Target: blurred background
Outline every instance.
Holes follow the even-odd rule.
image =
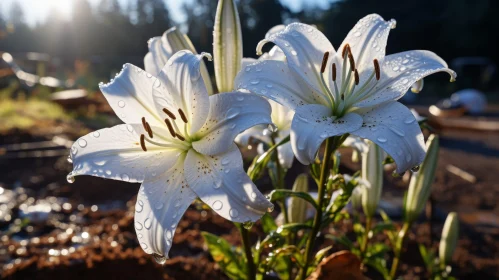
[[[74,140],[91,131],[120,123],[98,90],[98,82],[108,82],[126,62],[142,67],[148,39],[160,35],[170,27],[177,26],[188,35],[198,51],[212,52],[212,32],[217,0],[0,0],[0,271],[5,279],[17,279],[37,275],[37,279],[72,278],[171,278],[200,277],[209,279],[223,277],[204,249],[199,229],[219,234],[238,244],[237,232],[230,224],[198,205],[201,211],[189,210],[180,225],[167,267],[160,267],[139,249],[133,228],[133,207],[138,185],[80,176],[72,186],[66,182],[66,175],[73,167],[67,162],[68,150]],[[428,119],[427,130],[441,135],[440,160],[430,206],[421,224],[410,238],[411,242],[435,246],[447,211],[457,211],[463,224],[461,238],[455,258],[456,266],[452,273],[459,278],[495,279],[499,277],[499,205],[499,75],[496,67],[499,62],[499,0],[388,0],[380,1],[358,0],[239,0],[238,7],[242,26],[244,57],[255,57],[255,46],[272,26],[298,21],[316,25],[337,47],[359,19],[370,13],[377,13],[387,19],[397,19],[397,28],[391,31],[386,54],[415,49],[431,50],[444,58],[458,75],[456,83],[449,83],[447,74],[437,74],[426,79],[423,91],[418,94],[409,92],[402,100]],[[383,204],[395,217],[400,214],[401,197],[407,186],[408,176],[394,178],[387,172]],[[424,277],[424,268],[415,248],[415,252],[405,259],[401,270],[409,277]],[[360,166],[349,160],[349,151],[345,150],[343,172],[349,174]],[[304,168],[295,162],[289,181]],[[268,179],[264,178],[260,185],[269,186]],[[246,149],[245,154],[251,154],[256,149]],[[209,72],[213,70],[212,64],[208,63]]]

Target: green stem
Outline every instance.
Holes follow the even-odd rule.
[[[372,224],[372,217],[366,217],[366,224],[364,234],[364,238],[360,248],[362,260],[364,257],[365,259],[365,255],[367,248],[369,236],[369,232],[371,228]]]
[[[317,234],[321,226],[324,197],[325,189],[326,182],[329,176],[330,170],[329,168],[331,156],[335,149],[334,142],[332,138],[327,138],[325,145],[325,150],[321,168],[321,170],[318,188],[318,207],[316,211],[313,223],[313,227],[306,244],[304,266],[301,271],[300,279],[304,280],[307,276],[307,273],[310,262],[312,251]]]
[[[411,225],[410,223],[404,223],[403,226],[398,235],[394,250],[394,259],[391,268],[390,275],[390,279],[394,279],[396,275],[398,268],[400,260],[401,253],[404,241],[408,231]]]
[[[246,258],[247,274],[247,279],[250,280],[255,280],[256,278],[256,267],[254,262],[252,253],[251,248],[251,244],[249,238],[249,231],[241,224],[238,223],[236,224],[240,231],[242,243],[242,247],[243,247]]]

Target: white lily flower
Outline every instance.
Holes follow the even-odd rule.
[[[261,41],[256,48],[259,53],[266,42],[272,42],[284,52],[287,61],[259,61],[246,67],[236,78],[236,87],[262,95],[294,110],[295,114],[291,128],[291,141],[293,150],[298,160],[304,164],[312,163],[321,144],[326,138],[347,133],[371,140],[384,149],[397,162],[397,172],[400,173],[421,163],[425,155],[425,149],[423,135],[413,115],[407,107],[396,101],[405,94],[412,85],[426,76],[439,71],[449,72],[453,80],[456,75],[441,58],[429,51],[409,51],[385,56],[385,49],[389,31],[395,24],[394,20],[386,22],[378,15],[373,14],[361,19],[350,32],[337,53],[329,41],[319,30],[306,24],[294,23],[287,26],[285,30]]]
[[[241,132],[255,125],[271,123],[269,105],[265,98],[238,92],[223,93],[209,96],[200,72],[200,63],[203,57],[212,58],[207,54],[195,55],[189,51],[180,51],[171,57],[157,78],[135,66],[127,64],[116,78],[108,84],[99,87],[117,115],[125,124],[99,130],[84,136],[77,140],[70,150],[75,170],[67,176],[70,182],[75,175],[89,175],[118,180],[142,183],[135,207],[135,228],[141,246],[146,253],[153,254],[162,261],[168,253],[176,227],[181,217],[192,201],[198,197],[222,217],[235,222],[257,221],[272,205],[259,191],[244,171],[241,154],[233,140]]]
[[[291,122],[295,113],[288,108],[277,103],[271,100],[269,100],[272,110],[271,117],[273,124],[277,127],[277,131],[272,131],[268,127],[260,125],[248,129],[237,136],[235,142],[243,146],[247,146],[251,138],[254,138],[270,146],[279,142],[290,135]],[[287,169],[291,168],[294,159],[294,155],[290,141],[277,147],[278,159],[280,164]],[[275,143],[274,144],[270,135],[274,133],[274,139]],[[259,153],[261,154],[266,151],[259,149]]]

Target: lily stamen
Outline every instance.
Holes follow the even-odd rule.
[[[168,118],[169,116],[172,120],[176,120],[176,116],[169,110],[165,108],[162,109],[164,113],[168,115]]]
[[[188,122],[188,121],[185,114],[184,114],[183,110],[179,108],[178,111],[181,118],[183,122],[187,124]]]
[[[145,145],[145,138],[144,134],[141,134],[140,137],[140,143],[142,150],[146,152],[147,150],[146,146]]]
[[[329,52],[325,52],[323,58],[321,68],[321,73],[324,73],[325,71],[325,70],[327,63],[329,55]]]
[[[164,120],[167,126],[169,131],[173,138],[174,137],[175,139],[176,134],[174,129],[169,119],[166,119]]]
[[[351,69],[351,71],[354,71],[356,69],[355,64],[355,62],[352,54],[349,48],[348,54],[348,58],[350,63]]]
[[[376,80],[380,80],[380,75],[381,73],[379,63],[377,59],[375,59],[373,60],[376,77]]]
[[[146,122],[146,130],[150,138],[153,138],[153,133],[151,128],[148,122]]]
[[[185,138],[181,135],[177,133],[176,136],[179,140],[184,141],[185,141]]]
[[[323,58],[320,71],[321,73],[320,77],[322,84],[323,89],[326,91],[326,94],[321,93],[324,97],[325,94],[326,96],[327,97],[332,107],[334,103],[334,99],[333,95],[329,89],[329,88],[325,81],[323,73],[325,72],[325,68],[326,68],[329,56],[329,52],[325,52]]]
[[[358,85],[359,83],[360,77],[359,79],[359,74],[357,69],[354,70],[355,85]]]

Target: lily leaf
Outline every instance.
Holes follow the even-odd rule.
[[[208,250],[213,258],[217,263],[225,274],[232,279],[246,279],[247,275],[245,268],[245,261],[240,251],[234,250],[232,245],[225,240],[215,235],[211,234],[207,232],[201,232],[203,237],[208,246]]]
[[[274,190],[269,194],[270,198],[271,201],[275,201],[280,200],[287,197],[297,197],[305,200],[311,204],[316,210],[318,206],[316,202],[309,193],[305,192],[295,192],[291,190],[281,189],[279,190]]]

